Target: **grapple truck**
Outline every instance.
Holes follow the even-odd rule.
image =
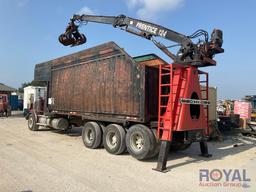
[[[184,35],[159,25],[121,15],[116,17],[108,16],[82,15],[74,15],[64,33],[59,36],[59,42],[66,46],[77,46],[86,42],[86,36],[78,31],[79,25],[91,22],[107,24],[151,41],[168,56],[174,61],[170,64],[153,54],[145,55],[133,58],[122,49],[112,42],[107,43],[73,54],[47,62],[36,65],[35,70],[35,80],[47,82],[47,96],[42,109],[42,103],[38,102],[28,120],[28,127],[32,130],[38,130],[40,125],[57,129],[66,130],[73,126],[83,126],[82,137],[85,146],[89,148],[98,148],[103,144],[104,148],[111,154],[122,154],[126,149],[135,158],[141,160],[151,158],[159,154],[156,170],[165,172],[168,152],[170,147],[186,148],[193,142],[199,142],[202,155],[209,158],[206,140],[208,135],[208,74],[198,69],[201,67],[215,66],[214,55],[223,52],[222,45],[222,31],[217,29],[212,32],[210,40],[207,31],[199,30],[189,36]],[[157,37],[166,39],[177,44],[171,46],[166,46],[156,40]],[[169,50],[174,46],[179,46],[178,52],[174,54]],[[191,40],[199,41],[195,43]],[[199,36],[203,39],[198,40]]]

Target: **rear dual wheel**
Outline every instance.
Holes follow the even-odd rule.
[[[159,143],[156,138],[155,132],[144,125],[140,124],[137,124],[130,127],[126,133],[125,129],[121,126],[116,124],[111,124],[106,127],[104,132],[103,135],[103,143],[104,147],[109,153],[117,155],[122,154],[126,149],[127,147],[128,152],[135,158],[139,160],[143,160],[146,159],[151,158],[157,155],[159,151]]]
[[[101,143],[102,139],[102,131],[100,125],[95,122],[87,122],[84,126],[82,132],[82,138],[84,145],[88,148],[94,149],[99,147]]]
[[[144,125],[140,124],[137,124],[130,127],[127,133],[123,127],[117,124],[111,124],[106,127],[102,125],[95,122],[87,122],[84,126],[82,134],[83,142],[86,147],[94,149],[99,147],[103,144],[104,148],[111,154],[119,155],[125,152],[126,148],[131,155],[138,160],[142,160],[146,159],[151,158],[157,155],[159,151],[159,142],[157,141],[155,132]]]
[[[109,153],[117,155],[121,154],[125,151],[126,147],[125,142],[125,135],[126,133],[123,127],[119,125],[115,124],[111,124],[106,127],[102,124],[94,122],[87,122],[84,126],[82,133],[82,137],[84,145],[88,148],[94,149],[98,148],[103,145],[104,147]]]
[[[126,143],[128,152],[135,158],[139,160],[143,160],[146,159],[151,158],[157,155],[158,151],[158,143],[154,134],[152,130],[145,126],[140,124],[136,124],[136,125],[131,126],[128,131],[126,137]]]
[[[185,150],[190,147],[192,143],[185,143],[179,142],[181,143],[172,143],[170,146],[170,151],[180,151]]]
[[[117,124],[111,124],[106,127],[104,132],[103,135],[103,143],[104,147],[109,153],[117,155],[122,154],[126,149],[125,137],[126,133],[123,127]]]

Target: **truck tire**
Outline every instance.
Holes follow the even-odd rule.
[[[40,128],[38,127],[40,126],[36,125],[36,118],[34,114],[32,112],[28,117],[28,128],[32,131],[36,131]]]
[[[87,122],[84,126],[82,132],[82,138],[84,145],[88,148],[94,149],[99,147],[101,143],[102,137],[102,132],[100,126],[95,122]]]
[[[103,143],[104,147],[110,154],[114,154],[117,155],[121,154],[126,150],[125,137],[126,133],[123,127],[119,125],[115,124],[111,124],[109,125],[108,125],[103,133]]]
[[[138,124],[130,127],[127,133],[126,138],[126,143],[128,152],[135,158],[139,160],[144,160],[156,155],[156,138],[153,132],[147,127],[143,125],[139,124]]]
[[[170,151],[180,151],[185,150],[190,147],[192,143],[185,143],[187,144],[183,143],[174,143],[170,145]]]
[[[160,141],[157,137],[157,130],[155,129],[151,129],[151,130],[153,133],[155,141],[155,145],[153,150],[150,155],[149,158],[152,158],[158,155],[159,154],[161,142]]]
[[[106,128],[104,124],[100,122],[98,122],[99,127],[100,126],[102,134],[103,137],[105,130],[105,128]],[[102,137],[100,147],[104,148],[102,147],[104,147],[103,141],[103,138]]]

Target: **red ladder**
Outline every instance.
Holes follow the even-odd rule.
[[[200,84],[201,94],[202,100],[207,100],[208,102],[209,96],[209,86],[208,77],[208,73],[201,71],[199,71],[199,75],[200,77],[204,76],[204,78],[202,81],[200,78]],[[205,132],[206,136],[209,136],[209,105],[205,105],[203,106],[206,120],[207,127]]]
[[[158,117],[158,138],[162,140],[171,141],[172,139],[172,132],[174,127],[177,122],[180,115],[181,105],[179,101],[180,91],[185,88],[181,88],[182,81],[184,81],[183,77],[182,70],[178,70],[178,72],[174,69],[181,68],[173,64],[171,65],[160,65],[159,68],[159,94]]]
[[[172,116],[169,116],[168,120],[165,114],[166,112],[170,112],[172,111],[168,111],[168,106],[170,103],[172,107],[172,101],[169,100],[170,94],[171,90],[172,91],[171,87],[172,73],[172,69],[171,65],[160,65],[159,68],[159,99],[158,110],[158,129],[157,134],[158,132],[158,138],[162,140],[164,139],[171,140],[171,130],[172,120]],[[169,126],[163,125],[165,124],[163,123],[168,121],[169,122]],[[169,135],[169,138],[164,138],[164,135]]]

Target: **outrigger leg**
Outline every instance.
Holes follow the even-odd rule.
[[[200,144],[201,156],[209,158],[210,157],[212,157],[212,155],[208,153],[208,149],[207,142],[205,141],[201,141],[199,142]]]
[[[158,158],[157,166],[154,170],[161,172],[168,172],[168,169],[166,168],[167,160],[169,152],[170,146],[170,141],[161,141],[161,146]]]

